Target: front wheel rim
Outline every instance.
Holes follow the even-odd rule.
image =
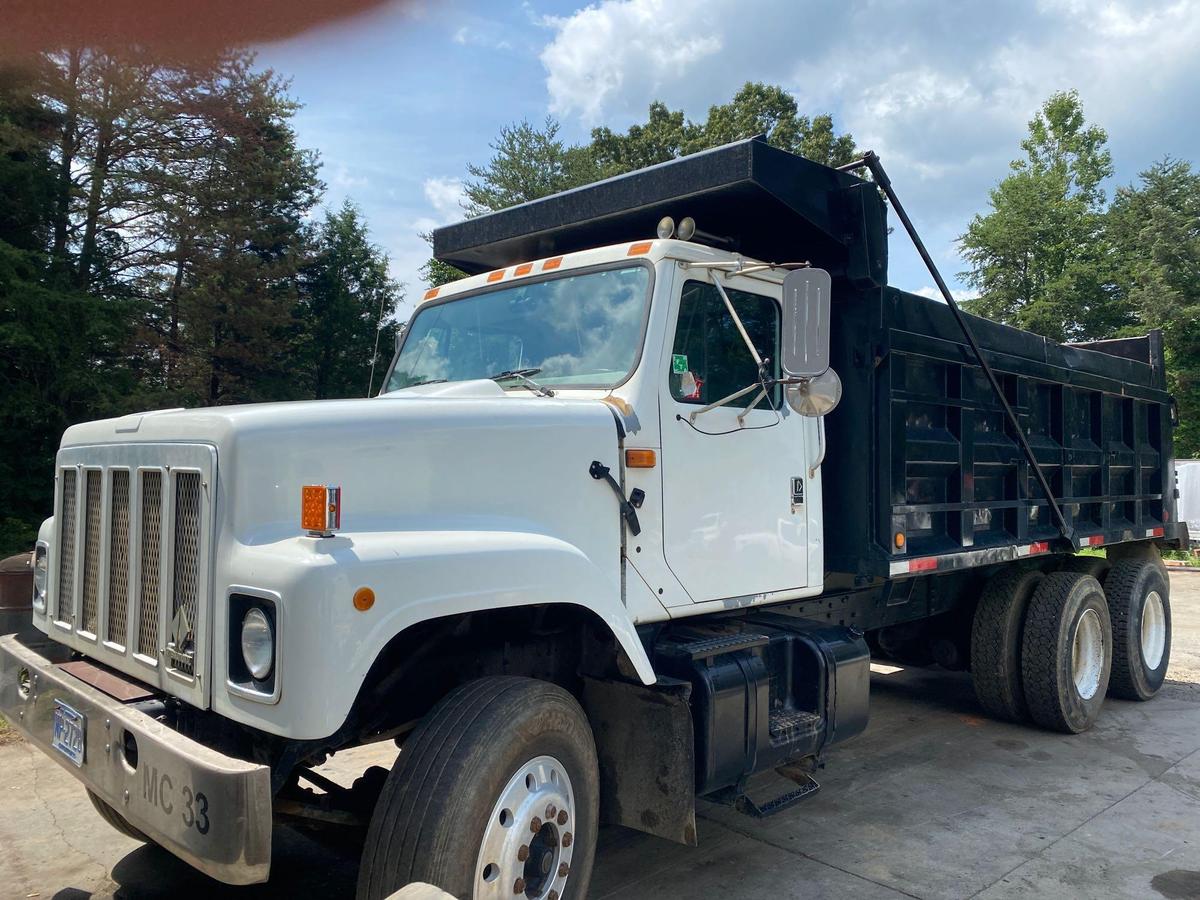
[[[528,900],[558,900],[564,892],[569,877],[574,848],[576,810],[571,782],[566,768],[555,757],[544,755],[533,758],[519,767],[501,792],[486,825],[476,863],[473,896],[476,900],[524,898]]]
[[[1104,648],[1103,631],[1099,615],[1094,609],[1088,608],[1083,613],[1076,624],[1072,645],[1072,669],[1074,684],[1082,699],[1090,700],[1098,691],[1102,675],[1104,658]]]
[[[1150,591],[1143,605],[1141,628],[1141,647],[1143,660],[1147,668],[1152,671],[1157,670],[1164,655],[1166,643],[1166,625],[1165,604],[1158,591]]]

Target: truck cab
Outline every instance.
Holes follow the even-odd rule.
[[[462,897],[584,897],[602,820],[694,844],[697,795],[764,816],[817,790],[812,775],[831,748],[867,727],[870,656],[971,670],[987,712],[1073,733],[1093,724],[1107,691],[1148,700],[1159,689],[1170,654],[1170,605],[1156,547],[1186,539],[1173,513],[1170,405],[1153,337],[1109,348],[1063,347],[998,324],[974,324],[1003,396],[992,394],[944,306],[887,287],[885,207],[874,184],[778,151],[755,139],[438,230],[435,255],[471,275],[428,291],[405,327],[380,395],[368,399],[155,411],[71,427],[56,458],[54,515],[41,526],[35,560],[34,623],[45,641],[0,640],[0,713],[84,783],[105,820],[231,884],[266,880],[275,823],[338,824],[365,833],[360,897],[384,897],[408,881],[430,881]],[[342,789],[313,771],[334,752],[386,740],[400,747],[396,764]],[[1108,560],[1082,560],[1046,513],[1061,502],[1074,542],[1109,547]],[[1022,458],[1004,409],[1029,433],[1034,455]],[[1040,499],[1031,486],[1030,458],[1055,489]]]

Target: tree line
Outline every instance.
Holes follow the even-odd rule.
[[[1175,434],[1177,457],[1200,457],[1200,176],[1187,161],[1165,157],[1140,174],[1136,183],[1119,187],[1110,201],[1103,186],[1114,176],[1105,130],[1087,122],[1076,91],[1054,93],[1035,114],[1009,172],[988,195],[988,209],[970,221],[957,243],[969,268],[959,276],[979,294],[964,304],[970,312],[1063,341],[1084,341],[1142,334],[1157,327],[1163,330],[1169,388],[1179,404],[1181,423]],[[831,115],[804,116],[784,88],[749,82],[727,103],[712,106],[703,121],[695,122],[655,101],[645,120],[618,134],[604,127],[592,130],[590,142],[572,145],[559,140],[559,125],[552,117],[538,127],[523,121],[502,129],[487,163],[468,167],[463,213],[477,215],[754,135],[765,134],[771,144],[832,166],[848,162],[857,155],[852,135],[835,131]],[[430,259],[423,273],[434,286],[462,276],[459,271]]]
[[[255,70],[251,54],[227,52],[200,62],[166,64],[136,55],[70,50],[0,69],[0,555],[28,547],[51,504],[53,460],[63,429],[76,422],[145,409],[368,394],[373,362],[377,381],[392,350],[401,289],[389,275],[387,255],[370,242],[366,224],[353,204],[323,211],[318,155],[299,146],[290,121],[298,108],[278,75]]]
[[[322,211],[318,154],[299,146],[290,122],[298,107],[278,75],[254,70],[252,56],[236,51],[185,66],[84,51],[43,56],[38,66],[0,69],[0,554],[27,547],[50,505],[52,460],[63,429],[74,422],[148,408],[366,395],[387,363],[397,327],[391,320],[402,294],[354,205]],[[1053,94],[1032,119],[1019,156],[958,240],[969,269],[960,274],[980,295],[966,305],[972,312],[1065,341],[1164,331],[1169,385],[1181,409],[1177,456],[1200,456],[1200,178],[1188,161],[1164,158],[1107,197],[1113,167],[1104,130],[1087,122],[1076,93]],[[477,215],[754,135],[765,134],[771,144],[833,166],[857,156],[853,136],[836,130],[831,114],[803,115],[789,92],[778,86],[750,82],[698,122],[655,101],[644,120],[622,131],[596,127],[584,144],[565,143],[555,119],[502,128],[487,162],[468,167],[463,214]],[[432,258],[422,272],[432,286],[462,275]]]

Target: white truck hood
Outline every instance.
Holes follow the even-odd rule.
[[[420,386],[370,399],[274,403],[151,412],[75,425],[64,434],[62,448],[125,443],[208,443],[217,449],[217,520],[220,537],[254,545],[295,536],[299,529],[300,487],[307,484],[339,485],[343,491],[342,531],[437,530],[463,520],[559,519],[552,509],[569,503],[573,493],[595,499],[587,469],[593,458],[616,466],[617,430],[610,407],[596,399],[540,397],[526,391],[504,390],[490,380]]]

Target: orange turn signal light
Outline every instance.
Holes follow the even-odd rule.
[[[625,464],[627,468],[653,468],[656,464],[656,451],[652,449],[627,449],[625,452]]]
[[[353,604],[356,610],[365,612],[372,608],[375,602],[375,595],[372,589],[364,586],[359,588],[353,595]]]
[[[302,487],[301,510],[301,528],[312,535],[329,536],[340,527],[341,499],[341,488],[336,486],[318,485],[306,485]]]

